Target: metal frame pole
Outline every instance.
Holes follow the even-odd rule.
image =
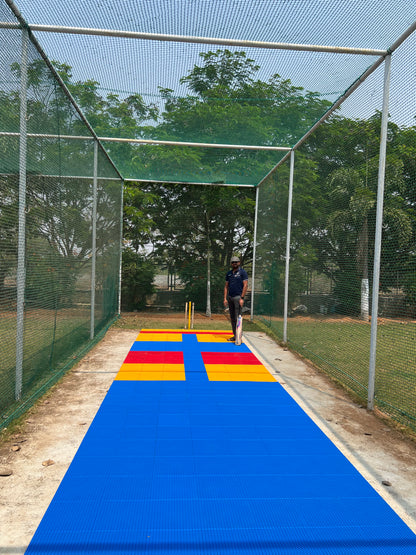
[[[287,328],[288,306],[289,273],[290,261],[290,251],[291,229],[292,204],[293,192],[294,170],[294,157],[295,151],[292,149],[290,156],[290,167],[289,186],[288,205],[287,226],[286,249],[285,275],[284,298],[284,310],[283,333],[283,342],[287,343]]]
[[[84,35],[118,37],[132,39],[174,42],[200,44],[208,45],[209,44],[249,48],[258,48],[278,50],[313,51],[314,52],[331,52],[339,54],[372,55],[386,55],[386,50],[323,45],[290,43],[271,42],[236,39],[229,39],[216,37],[176,35],[162,34],[110,29],[90,28],[37,24],[30,24],[30,28],[34,31],[57,33],[79,34]],[[0,24],[8,28],[15,28],[16,24],[7,22]],[[5,0],[9,3],[13,3],[12,0]]]
[[[388,114],[391,66],[391,54],[385,58],[383,101],[381,127],[378,181],[376,219],[375,241],[374,252],[373,287],[372,292],[371,325],[370,354],[368,385],[368,399],[367,406],[369,410],[374,410],[375,384],[376,350],[379,293],[381,250],[383,213],[384,191],[385,174],[387,139],[388,123]]]
[[[122,314],[121,313],[121,296],[122,274],[122,261],[123,239],[123,220],[124,212],[123,208],[124,198],[124,181],[121,181],[121,196],[120,219],[120,245],[119,268],[119,279],[118,302],[118,315]]]
[[[16,362],[15,385],[15,399],[20,400],[22,393],[23,371],[24,335],[24,309],[25,287],[26,276],[25,267],[26,233],[26,189],[27,183],[26,179],[27,173],[27,79],[28,57],[28,49],[29,37],[27,29],[22,29],[22,43],[20,77],[20,130],[19,153],[19,183],[18,228],[18,246],[16,288],[17,299],[16,304]]]
[[[90,328],[90,339],[93,340],[95,333],[95,299],[96,277],[96,233],[97,211],[97,185],[98,163],[98,145],[97,141],[94,141],[94,151],[93,174],[93,196],[92,219],[92,257],[91,280],[91,305]]]
[[[48,133],[31,133],[27,136],[35,138],[59,138],[67,140],[98,140],[101,142],[107,142],[132,144],[136,144],[150,146],[179,146],[199,148],[232,149],[262,151],[270,151],[289,152],[292,147],[257,145],[231,144],[215,143],[202,143],[178,141],[171,141],[152,139],[123,138],[113,137],[103,137],[76,135],[59,135]],[[18,132],[10,132],[2,131],[0,136],[19,136]]]
[[[255,213],[254,227],[253,248],[252,276],[251,295],[251,305],[250,320],[253,321],[254,317],[254,306],[255,284],[255,276],[256,256],[257,234],[258,212],[259,186],[256,189]]]

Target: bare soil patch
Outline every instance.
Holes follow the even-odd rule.
[[[137,334],[135,330],[114,329],[109,331],[102,341],[98,344],[45,395],[37,403],[23,418],[18,425],[2,432],[0,441],[0,553],[10,555],[24,553],[39,523],[73,458],[113,380]]]

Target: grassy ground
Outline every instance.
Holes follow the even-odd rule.
[[[163,312],[126,312],[121,314],[121,316],[114,325],[114,327],[125,329],[135,329],[139,330],[144,328],[155,329],[185,329],[185,317],[184,313],[164,313]],[[202,313],[195,313],[193,329],[212,330],[231,330],[231,324],[225,314],[215,314],[208,318]],[[255,331],[259,329],[258,324],[250,322],[250,315],[244,317],[243,328],[247,331]]]
[[[370,338],[371,326],[367,323],[349,318],[328,318],[296,317],[288,321],[288,338],[290,348],[312,362],[356,394],[366,403],[367,398],[369,366]],[[385,412],[416,430],[416,406],[414,400],[416,396],[416,321],[401,321],[384,319],[379,321],[377,339],[376,376],[375,388],[376,402]],[[271,319],[270,323],[279,335],[282,325],[281,321]]]
[[[56,319],[54,310],[34,310],[25,312],[23,342],[22,400],[15,401],[16,365],[16,312],[2,313],[0,320],[0,344],[1,356],[0,379],[0,406],[3,416],[14,411],[26,399],[34,395],[55,377],[60,375],[61,370],[72,364],[78,357],[77,353],[89,342],[90,331],[89,326],[89,314],[84,311],[72,310],[62,310],[57,313]]]

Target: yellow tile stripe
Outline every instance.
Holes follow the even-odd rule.
[[[238,381],[261,382],[274,382],[276,381],[271,374],[267,373],[258,373],[260,374],[252,373],[242,373],[212,372],[208,372],[208,377],[210,381]]]
[[[232,332],[229,333],[225,335],[226,334],[217,334],[213,331],[212,334],[200,334],[196,333],[197,341],[200,342],[221,342],[219,343],[227,342],[227,339],[232,336]]]
[[[265,367],[261,364],[256,365],[232,364],[205,364],[206,371],[218,373],[222,372],[233,373],[253,373],[258,374],[269,373]]]
[[[185,372],[165,372],[161,371],[157,372],[148,372],[144,371],[140,372],[124,372],[120,371],[115,378],[115,380],[136,381],[185,381]]]
[[[250,381],[273,382],[276,380],[274,378],[262,364],[254,365],[245,365],[215,364],[206,364],[205,367],[208,377],[210,381]]]
[[[163,364],[129,363],[123,363],[115,379],[118,380],[150,380],[185,381],[185,369],[183,364]]]
[[[137,336],[136,341],[146,341],[167,342],[182,342],[182,333],[145,333],[143,334],[141,333]]]
[[[184,371],[184,364],[163,364],[135,363],[123,363],[120,369],[121,372],[139,372],[143,371],[150,372],[179,372]]]

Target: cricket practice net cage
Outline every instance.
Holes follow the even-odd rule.
[[[5,421],[57,375],[101,332],[123,306],[146,307],[158,295],[159,308],[178,308],[191,299],[202,311],[221,310],[224,275],[231,255],[239,254],[250,276],[250,314],[272,328],[280,338],[373,406],[374,402],[405,425],[415,426],[415,302],[415,55],[416,6],[407,0],[326,1],[270,0],[201,1],[183,0],[103,1],[44,2],[0,0],[0,147],[1,201],[0,304],[3,340],[0,390]]]

